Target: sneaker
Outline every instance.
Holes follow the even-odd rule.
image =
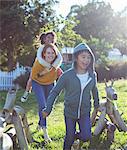
[[[75,140],[72,146],[72,150],[79,150],[80,146],[80,141],[79,140]]]
[[[38,124],[38,127],[37,125],[36,130],[40,131],[41,129],[42,131],[42,127]]]
[[[44,139],[46,143],[48,143],[52,142],[52,141],[48,134],[44,134]]]
[[[28,98],[29,92],[27,91],[26,90],[21,98],[21,102],[26,102]]]
[[[44,139],[46,143],[50,143],[52,141],[49,136],[48,134],[48,130],[44,127],[45,128],[42,128],[44,135]]]

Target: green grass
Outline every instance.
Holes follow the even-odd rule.
[[[24,91],[20,90],[17,94],[16,100],[16,104],[22,106],[26,111],[29,123],[34,123],[30,127],[31,132],[33,136],[33,137],[38,143],[35,142],[29,145],[29,149],[31,150],[42,149],[43,144],[46,150],[62,150],[63,142],[64,141],[65,129],[63,111],[63,103],[61,99],[63,99],[63,94],[59,97],[54,109],[51,114],[48,118],[48,131],[50,136],[52,140],[52,142],[46,145],[45,146],[44,143],[43,135],[42,131],[37,131],[36,129],[38,121],[38,110],[37,106],[36,99],[33,93],[29,96],[29,100],[25,103],[20,103],[20,98]],[[100,136],[93,137],[93,140],[92,147],[97,150],[119,150],[117,149],[122,150],[127,149],[127,133],[116,130],[115,133],[115,140],[113,144],[109,146],[106,140],[106,133],[103,132]],[[122,117],[125,121],[127,125],[127,80],[118,80],[120,81],[115,81],[114,86],[115,87],[118,94],[118,98],[117,103],[120,113],[124,112],[123,113]],[[3,108],[6,95],[6,92],[0,92],[0,111]],[[98,85],[100,98],[105,95],[104,87],[105,87],[104,83],[99,83]],[[83,149],[88,149],[89,142],[87,142],[82,145]],[[92,131],[95,130],[93,126]]]

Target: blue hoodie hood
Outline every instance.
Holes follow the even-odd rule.
[[[73,53],[73,63],[74,61],[73,65],[75,69],[76,65],[76,58],[75,57],[77,52],[84,51],[86,51],[90,53],[92,59],[91,60],[90,67],[89,65],[88,72],[92,72],[96,69],[94,67],[95,59],[94,55],[92,51],[86,43],[81,43],[79,44],[74,48]]]

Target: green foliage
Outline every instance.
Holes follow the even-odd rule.
[[[106,57],[108,56],[108,50],[111,49],[112,45],[111,45],[104,40],[105,39],[99,39],[90,37],[92,38],[89,40],[88,39],[88,44],[92,50],[95,56],[95,58],[97,62],[97,63],[102,64],[104,64],[106,67],[107,61]]]
[[[80,6],[79,9],[76,9],[77,16],[76,14],[76,19],[80,21],[80,25],[79,23],[75,28],[76,32],[81,34],[84,38],[89,39],[90,39],[90,36],[97,38],[103,38],[105,34],[109,34],[106,32],[111,30],[107,29],[107,25],[108,25],[113,15],[113,10],[112,10],[110,5],[108,3],[107,5],[103,2],[92,2],[94,3],[89,3],[85,6]]]
[[[53,21],[47,24],[42,28],[41,28],[40,32],[45,32],[50,31],[50,30],[55,32],[57,36],[57,44],[59,48],[60,49],[64,47],[73,47],[79,43],[85,41],[82,37],[73,30],[73,29],[79,22],[73,17],[68,18],[70,19],[64,19],[63,17],[59,16],[59,17],[54,20],[56,21]]]
[[[29,52],[24,53],[20,56],[17,57],[17,61],[18,61],[20,65],[24,66],[28,66],[32,67],[34,61],[36,56],[36,51],[32,49],[30,49]]]
[[[57,42],[58,48],[60,49],[64,47],[73,47],[79,43],[84,42],[88,43],[95,53],[96,59],[99,63],[107,64],[105,57],[107,54],[107,50],[112,47],[118,47],[123,54],[127,54],[127,20],[126,22],[127,16],[127,6],[121,12],[117,13],[114,12],[110,5],[103,2],[95,2],[89,3],[85,6],[80,6],[76,5],[72,6],[70,12],[66,18],[64,18],[61,16],[56,17],[55,11],[52,6],[59,2],[56,0],[50,0],[46,1],[34,0],[31,1],[27,0],[19,0],[13,1],[7,0],[5,1],[1,1],[0,15],[1,19],[1,23],[0,34],[1,32],[0,47],[1,47],[0,54],[1,55],[0,62],[1,69],[6,70],[12,70],[18,60],[25,65],[30,65],[33,59],[34,59],[34,55],[38,46],[38,35],[43,32],[51,30],[55,31],[58,37]],[[26,55],[30,55],[32,57],[30,62],[27,61],[29,56]]]
[[[33,41],[35,37],[39,32],[40,28],[44,26],[49,20],[51,21],[54,19],[55,15],[54,10],[53,12],[52,6],[57,2],[54,0],[50,0],[43,3],[37,0],[33,1],[25,0],[21,0],[13,1],[7,0],[5,1],[1,1],[0,15],[1,19],[1,26],[0,31],[1,35],[0,44],[1,49],[0,53],[3,57],[2,61],[0,63],[1,66],[6,63],[8,70],[12,70],[18,57],[22,55],[22,53],[31,50],[29,49],[33,49]]]
[[[79,22],[73,17],[71,18],[68,19],[70,20],[66,20],[65,25],[62,29],[61,32],[61,38],[60,36],[62,43],[63,41],[63,45],[66,47],[73,47],[82,42],[86,40],[82,38],[81,35],[77,34],[73,29]]]
[[[6,59],[6,57],[8,58],[7,65],[10,70],[11,70],[14,65],[15,58],[20,50],[20,46],[18,46],[24,42],[31,42],[31,36],[30,32],[28,32],[24,26],[23,21],[24,16],[22,8],[21,9],[22,4],[20,1],[20,0],[17,1],[1,1],[1,26],[0,30],[1,34],[0,44],[1,48],[1,53]],[[3,55],[4,52],[7,55]]]
[[[111,44],[115,47],[119,48],[123,54],[127,54],[127,48],[126,50],[127,44],[127,40],[126,42],[127,36],[127,7],[123,8],[125,9],[119,13],[115,13],[111,7],[109,3],[107,5],[104,1],[100,2],[92,1],[94,2],[88,3],[88,4],[84,6],[80,6],[76,5],[72,6],[69,14],[68,17],[75,16],[76,20],[77,20],[80,22],[76,27],[75,25],[74,30],[84,38],[88,40],[90,40],[93,38],[99,39],[100,41],[103,40],[107,43]]]

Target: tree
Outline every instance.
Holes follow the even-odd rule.
[[[73,29],[78,33],[83,37],[87,39],[90,39],[92,35],[92,37],[99,38],[99,39],[104,37],[107,36],[107,27],[110,22],[111,19],[113,15],[113,10],[112,10],[110,5],[109,4],[107,5],[103,2],[98,2],[94,3],[89,3],[85,6],[81,6],[79,7],[75,6],[76,8],[75,10],[73,6],[71,10],[73,10],[72,13],[69,14],[75,14],[76,19],[80,21],[80,23]],[[73,12],[76,11],[75,13]]]
[[[46,31],[51,30],[55,32],[57,36],[57,45],[59,48],[60,49],[64,47],[73,47],[79,43],[85,41],[85,39],[84,39],[72,29],[77,25],[78,21],[76,21],[74,17],[72,17],[64,19],[63,17],[59,16],[60,17],[56,18],[56,20],[47,24],[42,28],[40,32],[42,32]]]
[[[7,70],[12,70],[15,65],[15,64],[17,57],[18,57],[24,53],[28,53],[33,49],[34,49],[33,45],[33,41],[38,33],[39,33],[40,28],[44,26],[49,20],[53,20],[55,16],[55,13],[53,13],[52,5],[55,5],[55,1],[54,0],[50,0],[44,3],[41,3],[41,2],[37,0],[33,1],[33,3],[28,0],[16,0],[9,1],[11,0],[7,0],[5,1],[1,1],[0,15],[1,21],[0,31],[1,35],[0,40],[0,48],[1,46],[0,52],[2,57],[0,61],[1,68],[7,66]]]
[[[95,56],[96,61],[99,65],[100,63],[106,65],[107,64],[107,60],[106,57],[108,56],[108,52],[112,47],[112,45],[108,43],[103,39],[101,40],[102,39],[92,38],[86,42],[88,43],[88,44],[92,50]]]
[[[114,47],[116,47],[120,50],[123,55],[126,54],[127,56],[127,7],[126,7],[123,9],[124,10],[118,13],[112,18],[112,22],[111,27],[113,32],[113,36],[114,34],[115,36],[112,41],[114,45]]]
[[[76,33],[73,29],[78,23],[79,22],[74,19],[76,18],[69,18],[68,20],[68,17],[65,21],[65,24],[61,31],[60,40],[62,42],[63,46],[68,47],[73,47],[78,44],[84,41],[86,40],[82,38],[81,35]]]
[[[80,23],[75,26],[73,30],[84,38],[90,41],[93,38],[98,39],[102,44],[107,45],[107,43],[113,47],[119,48],[122,53],[127,54],[127,47],[126,49],[127,43],[126,44],[127,34],[127,9],[125,6],[124,10],[118,13],[115,13],[111,7],[109,3],[107,4],[102,1],[103,2],[94,2],[94,1],[84,6],[80,6],[74,5],[71,9],[70,13],[69,13],[68,17],[73,16],[75,16],[76,20],[78,20]],[[102,51],[104,50],[102,49],[101,49]],[[108,46],[107,49],[108,51]],[[98,48],[97,51],[99,50]]]

